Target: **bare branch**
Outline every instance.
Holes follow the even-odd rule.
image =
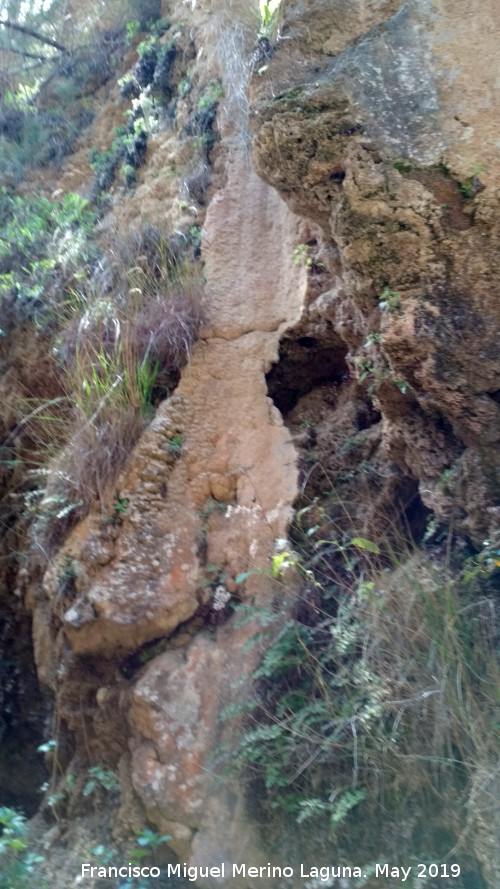
[[[19,32],[27,35],[45,44],[53,47],[63,53],[68,53],[69,51],[67,48],[58,42],[28,27],[16,23],[6,19],[0,19],[0,26],[2,26]]]

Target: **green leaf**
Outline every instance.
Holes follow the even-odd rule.
[[[26,844],[23,840],[19,839],[9,838],[7,842],[10,848],[20,852],[26,848]]]
[[[375,554],[380,554],[380,549],[377,544],[367,539],[360,537],[355,537],[350,541],[350,545],[355,546],[361,549],[366,550]]]
[[[53,750],[57,747],[57,742],[53,739],[52,739],[45,742],[37,747],[37,752],[44,753],[49,752]]]
[[[238,575],[235,579],[235,583],[239,584],[242,583],[252,575],[254,573],[251,571],[247,571]]]
[[[95,781],[91,780],[89,780],[86,784],[83,791],[83,796],[86,797],[90,795],[94,790],[96,786],[96,785]]]

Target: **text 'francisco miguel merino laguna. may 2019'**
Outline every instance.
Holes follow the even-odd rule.
[[[446,880],[460,877],[460,865],[447,863],[416,864],[405,867],[388,863],[377,863],[368,869],[356,866],[323,865],[313,866],[301,864],[299,867],[267,865],[254,866],[243,863],[227,864],[223,861],[219,865],[205,866],[182,864],[168,864],[164,868],[140,866],[129,863],[119,866],[97,866],[86,863],[82,863],[80,878],[128,877],[157,878],[164,872],[169,879],[176,878],[193,882],[208,877],[221,880],[246,878],[267,880],[272,879],[290,879],[297,876],[305,880],[312,879],[330,883],[334,878],[365,878],[370,875],[375,878],[399,880],[403,884],[412,876],[424,879],[428,877]]]

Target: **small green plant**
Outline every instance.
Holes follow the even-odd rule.
[[[44,491],[43,488],[38,488],[33,491],[28,492],[24,498],[25,507],[27,515],[43,515],[44,519],[49,521],[54,520],[60,521],[66,519],[73,513],[77,511],[82,505],[83,501],[79,500],[72,500],[69,492],[59,493]],[[43,475],[43,469],[33,471],[33,476]]]
[[[88,769],[89,779],[85,785],[82,793],[85,798],[94,793],[96,789],[101,788],[107,792],[117,792],[121,789],[114,771],[99,766],[95,766]]]
[[[401,175],[407,175],[411,172],[413,168],[411,164],[405,161],[398,161],[393,163],[393,168],[397,170]]]
[[[115,515],[119,516],[123,515],[127,511],[129,504],[128,498],[117,495],[115,501],[113,505],[113,511]]]
[[[76,592],[76,586],[75,584],[78,577],[78,563],[74,560],[66,556],[61,565],[58,574],[58,596],[73,596]]]
[[[147,22],[146,29],[151,31],[155,36],[160,37],[170,28],[170,21],[167,17],[163,16],[156,20],[151,20]],[[181,32],[183,26],[182,22],[177,25],[177,34]]]
[[[147,38],[141,42],[137,46],[137,53],[140,59],[142,59],[154,56],[156,61],[157,49],[157,39],[154,35]]]
[[[469,201],[477,194],[484,189],[484,187],[479,178],[481,174],[487,172],[486,167],[484,163],[474,163],[471,168],[470,178],[460,186],[460,192],[464,201]]]
[[[403,380],[394,380],[394,384],[400,391],[403,395],[407,393],[411,389],[410,385],[407,381]]]
[[[126,44],[131,45],[133,41],[136,36],[140,31],[140,22],[136,20],[127,22],[125,26],[126,30]]]
[[[358,356],[356,360],[359,372],[359,381],[362,382],[371,376],[375,374],[376,367],[373,361],[369,357]]]
[[[224,584],[227,578],[227,575],[224,571],[223,566],[219,565],[208,565],[205,569],[206,576],[201,585],[204,588],[208,588],[214,590],[219,586]]]
[[[59,570],[59,576],[61,580],[71,580],[75,579],[78,575],[78,564],[72,557],[66,556],[63,560]]]
[[[169,439],[167,447],[168,453],[174,456],[179,456],[181,452],[184,439],[182,435],[176,435]]]
[[[211,497],[208,498],[203,506],[199,511],[200,517],[202,520],[203,524],[201,529],[202,535],[206,535],[208,525],[208,521],[212,515],[225,514],[228,508],[228,503],[222,501],[218,501]]]
[[[109,189],[113,181],[118,162],[118,155],[113,142],[113,148],[100,152],[95,148],[91,149],[89,156],[89,164],[91,169],[94,173],[94,190],[96,194]]]
[[[139,863],[155,849],[167,842],[171,839],[170,835],[161,835],[151,829],[145,828],[136,836],[137,847],[131,850],[129,853],[130,860],[134,863]]]
[[[0,836],[0,853],[4,854],[6,850],[23,851],[26,849],[25,834],[25,817],[20,813],[15,810],[1,806],[0,811],[0,824],[2,828],[2,832]]]
[[[192,87],[191,79],[188,73],[184,78],[182,78],[178,85],[178,92],[179,98],[184,98],[191,91]]]
[[[103,844],[99,844],[90,849],[91,854],[95,856],[99,861],[100,865],[107,866],[112,862],[115,852],[113,849],[108,847]]]
[[[366,788],[360,788],[356,790],[346,790],[339,795],[336,795],[335,799],[330,801],[314,798],[300,801],[299,805],[300,807],[296,820],[299,824],[310,818],[315,818],[323,816],[329,818],[332,828],[340,824],[346,817],[350,811],[359,803],[366,798]]]
[[[371,332],[368,336],[364,344],[364,348],[369,348],[375,344],[380,344],[381,340],[381,335],[377,332]]]
[[[386,310],[390,312],[395,312],[401,310],[401,295],[398,291],[387,288],[379,295],[379,306],[382,310]]]
[[[471,167],[471,174],[473,177],[477,177],[484,173],[487,173],[487,169],[485,164],[481,162],[474,162]]]
[[[472,180],[461,184],[459,189],[461,193],[463,200],[466,201],[471,200],[477,192],[476,186]]]
[[[493,540],[485,540],[479,553],[468,558],[464,565],[461,576],[462,581],[467,588],[474,592],[487,588],[492,581],[498,580],[499,576],[500,562],[500,538]]]
[[[137,98],[140,92],[140,87],[132,73],[128,73],[118,80],[118,84],[120,88],[120,94],[123,99],[133,98]]]
[[[198,110],[205,110],[213,108],[216,104],[219,98],[224,95],[223,87],[219,81],[210,81],[205,87],[203,92],[198,101]]]
[[[293,264],[296,266],[303,266],[308,269],[312,266],[312,259],[309,255],[309,249],[307,244],[301,243],[294,248],[293,253]]]
[[[172,838],[168,835],[160,835],[150,829],[145,829],[137,835],[137,846],[128,852],[128,859],[135,865],[140,865],[144,857],[153,854],[158,847]],[[149,889],[150,885],[150,879],[140,878],[137,880],[134,878],[128,878],[119,884],[118,889]]]
[[[200,225],[193,225],[189,227],[189,234],[191,242],[196,252],[200,252],[201,248],[202,233]]]
[[[132,188],[136,182],[136,170],[132,165],[128,164],[124,164],[121,169],[121,172],[128,188]]]
[[[280,10],[282,4],[282,0],[260,0],[260,21],[258,35],[259,40],[265,39],[272,41],[277,35],[278,29]]]
[[[57,741],[54,739],[50,739],[38,746],[37,751],[41,753],[46,753],[53,752],[57,747]]]

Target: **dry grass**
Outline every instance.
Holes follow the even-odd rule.
[[[114,243],[96,271],[74,296],[75,314],[60,336],[58,349],[63,385],[71,411],[66,445],[50,465],[47,484],[33,531],[38,548],[49,555],[57,548],[72,524],[83,516],[94,503],[103,497],[106,488],[119,471],[152,414],[157,399],[164,397],[177,383],[182,369],[188,361],[201,321],[201,282],[194,269],[181,255],[182,241],[173,240],[157,229],[148,227]]]
[[[378,576],[363,617],[369,632],[366,647],[366,659],[370,669],[387,680],[386,725],[391,724],[391,737],[395,734],[401,736],[392,751],[394,758],[405,760],[409,769],[419,769],[422,761],[426,770],[438,777],[442,770],[457,764],[472,775],[478,766],[496,762],[500,748],[500,737],[495,725],[495,713],[500,701],[500,671],[495,650],[500,625],[495,600],[482,594],[474,598],[456,576],[443,565],[432,564],[425,556],[416,553],[390,575]]]

